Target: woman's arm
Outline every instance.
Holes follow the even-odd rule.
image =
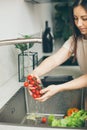
[[[68,90],[73,90],[82,88],[87,87],[87,74],[83,75],[71,81],[67,82],[63,84],[61,90],[65,91]]]
[[[71,57],[71,52],[67,49],[65,47],[61,47],[56,53],[51,56],[47,58],[36,68],[34,70],[32,73],[35,75],[41,76],[45,74],[55,68],[55,67],[60,65],[68,59],[69,59],[70,55]]]
[[[56,53],[49,57],[44,60],[38,67],[34,69],[31,75],[33,75],[37,77],[38,82],[42,82],[41,81],[39,77],[40,76],[44,75],[45,74],[53,69],[57,66],[58,66],[68,59],[71,55],[72,54],[69,50],[69,49],[64,48],[66,47],[61,47],[60,50],[59,49]],[[28,90],[31,95],[30,89],[32,88],[31,85],[32,84],[29,84],[28,89]]]
[[[46,88],[41,90],[41,92],[43,95],[43,96],[37,99],[35,99],[42,102],[45,101],[51,97],[51,96],[55,95],[55,94],[63,91],[72,90],[78,89],[82,88],[87,87],[87,74],[86,74],[82,76],[80,76],[80,77],[68,82],[64,83],[65,84],[55,85],[51,85]]]

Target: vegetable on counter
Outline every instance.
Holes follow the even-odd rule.
[[[80,110],[76,112],[74,112],[69,116],[65,117],[67,118],[60,119],[56,119],[56,117],[52,115],[49,115],[48,120],[48,124],[52,127],[84,127],[85,125],[85,121],[87,118],[87,111],[85,110]]]

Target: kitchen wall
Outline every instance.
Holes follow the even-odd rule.
[[[0,39],[12,38],[16,38],[22,36],[19,34],[28,34],[32,35],[37,33],[41,33],[42,29],[44,29],[44,24],[45,20],[48,20],[50,25],[51,26],[52,26],[51,17],[51,4],[47,3],[49,4],[32,4],[28,2],[26,2],[23,0],[0,0],[0,31],[1,29]]]
[[[52,19],[51,11],[52,7],[51,4],[33,4],[26,2],[23,0],[0,0],[0,40],[10,39],[17,38],[21,37],[21,34],[35,35],[41,37],[42,32],[44,29],[45,24],[44,24],[46,19],[47,20],[49,21],[49,24],[52,28],[52,23],[51,19]],[[18,68],[17,64],[18,60],[17,61],[18,56],[17,51],[14,46],[15,45],[9,45],[7,46],[0,46],[0,108],[9,100],[20,87],[21,85],[18,81],[18,76],[17,74]],[[38,51],[39,55],[39,57],[42,53],[42,45],[37,43],[35,43],[34,47],[31,49],[34,51]]]

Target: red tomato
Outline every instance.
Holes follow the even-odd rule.
[[[33,86],[35,90],[36,88],[37,90],[38,86]]]
[[[34,97],[32,98],[37,98],[37,95],[35,94],[31,95]]]
[[[35,83],[32,79],[29,83],[32,85],[36,84]]]
[[[40,93],[39,89],[38,91],[37,89],[35,92],[36,95],[39,95]]]
[[[40,98],[41,96],[41,94],[39,94],[38,93],[37,98]]]
[[[27,78],[28,80],[32,80],[32,76],[30,75],[28,75]]]
[[[31,92],[34,93],[37,91],[35,89],[31,89]]]
[[[41,120],[42,123],[46,123],[47,122],[47,118],[46,117],[42,117]]]
[[[24,83],[24,87],[28,87],[29,83],[27,81],[25,82]]]

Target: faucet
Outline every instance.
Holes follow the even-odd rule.
[[[42,43],[42,39],[40,38],[28,38],[30,39],[26,38],[28,39],[24,38],[18,38],[16,39],[10,39],[4,40],[0,40],[0,46],[8,45],[12,44],[16,44],[27,43]]]

